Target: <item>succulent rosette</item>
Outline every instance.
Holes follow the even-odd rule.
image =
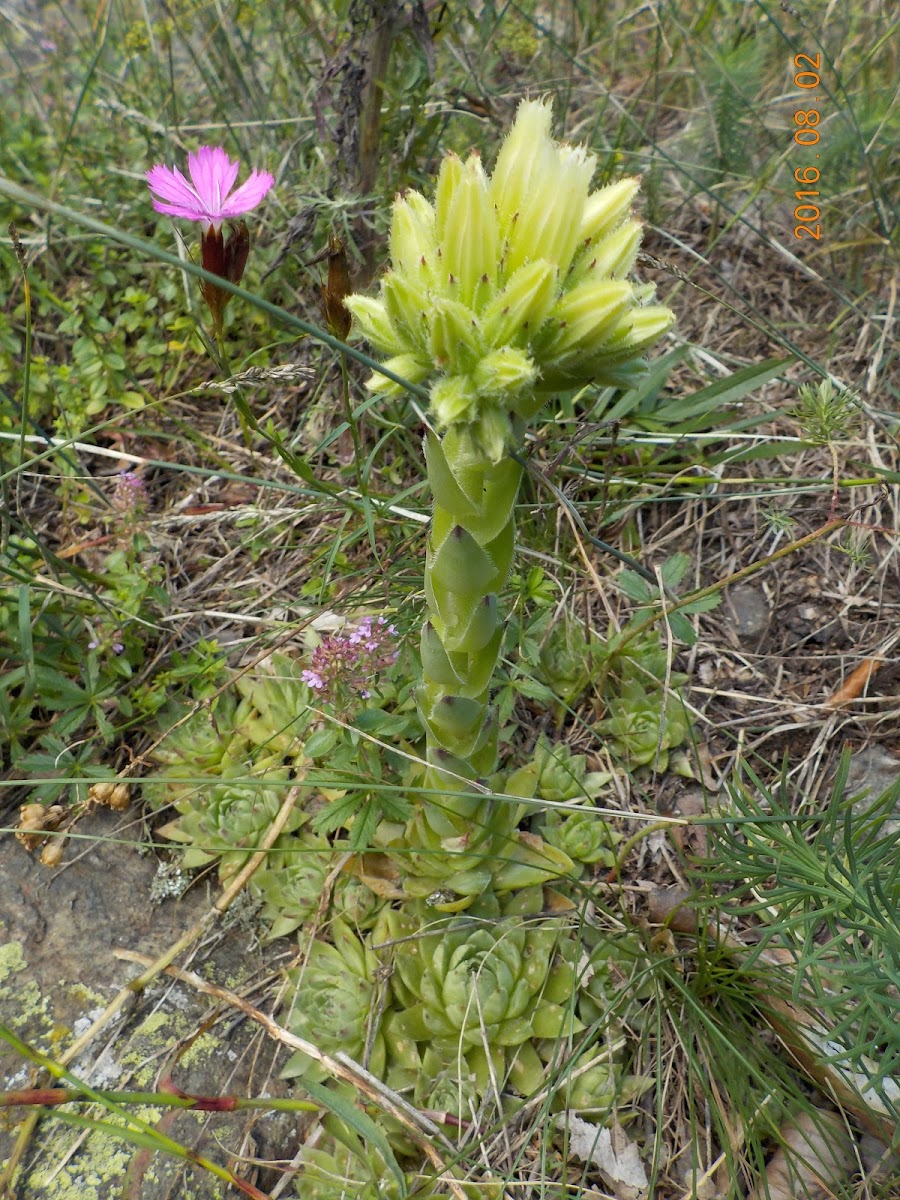
[[[174,806],[181,815],[158,830],[160,835],[185,845],[181,864],[189,869],[206,865],[218,858],[220,879],[224,881],[232,876],[258,847],[280,811],[290,773],[277,759],[223,763],[220,772],[206,783],[179,784]],[[289,833],[307,819],[299,808],[290,817],[286,828]]]
[[[334,851],[326,838],[309,834],[280,837],[267,857],[265,865],[256,872],[250,883],[251,894],[262,902],[261,919],[270,925],[269,939],[288,935],[314,916],[322,899],[326,877],[332,865]]]
[[[298,1170],[294,1180],[295,1194],[305,1200],[382,1200],[406,1200],[407,1196],[420,1200],[446,1200],[445,1195],[440,1195],[426,1186],[423,1191],[414,1175],[407,1177],[405,1189],[401,1190],[397,1178],[375,1151],[354,1153],[346,1147],[332,1141],[331,1148],[305,1147],[300,1154]]]
[[[303,745],[302,738],[307,734],[310,721],[309,690],[303,679],[302,664],[283,654],[273,654],[260,665],[258,673],[239,675],[235,683],[243,699],[240,728],[245,736],[259,749],[271,754],[278,753],[287,759],[302,757]]]
[[[503,894],[569,875],[573,871],[573,861],[561,850],[546,842],[540,836],[516,828],[520,816],[518,805],[506,799],[485,798],[478,795],[466,799],[465,809],[458,802],[456,795],[437,797],[419,807],[405,827],[397,823],[383,822],[375,838],[379,846],[394,858],[404,876],[404,889],[409,897],[426,900],[431,908],[437,911],[456,912],[468,907],[475,897],[484,895],[487,891]],[[457,833],[460,811],[469,811],[468,799],[474,800],[467,829]]]
[[[356,875],[345,870],[340,873],[334,884],[330,910],[357,931],[368,930],[373,925],[385,903],[384,898],[379,896]]]
[[[658,771],[665,771],[669,760],[669,751],[683,744],[689,735],[690,723],[678,695],[668,694],[660,687],[645,688],[639,681],[631,680],[626,683],[609,716],[594,725],[594,729],[606,742],[612,751],[633,769],[653,763]]]
[[[511,774],[507,781],[507,790],[512,794],[558,802],[563,802],[595,797],[610,780],[610,774],[603,772],[588,772],[586,756],[573,754],[568,746],[563,742],[552,743],[542,734],[536,744],[531,762]]]
[[[544,819],[541,830],[544,840],[567,854],[573,861],[588,866],[599,864],[611,868],[615,862],[614,846],[622,837],[614,832],[606,821],[596,813],[585,811],[562,814],[557,810],[551,810]]]
[[[576,978],[571,960],[569,935],[555,923],[527,920],[541,910],[540,888],[521,891],[507,904],[504,919],[486,922],[465,917],[419,923],[413,914],[392,912],[386,919],[391,939],[396,942],[392,986],[400,1011],[392,1018],[391,1037],[421,1044],[424,1074],[436,1081],[440,1069],[453,1070],[463,1086],[470,1075],[478,1091],[484,1093],[493,1074],[528,1095],[540,1085],[545,1070],[530,1041],[535,1038],[563,1039],[583,1028],[572,1010]]]
[[[292,1032],[310,1042],[325,1053],[343,1052],[361,1062],[367,1046],[371,1042],[370,1070],[381,1078],[386,1064],[384,1037],[380,1029],[370,1035],[370,1021],[375,1020],[375,989],[379,963],[375,954],[352,931],[344,921],[335,918],[330,925],[332,944],[310,937],[300,938],[301,965],[288,973],[292,988],[286,1003],[288,1007],[286,1022]],[[302,1074],[315,1081],[323,1077],[320,1069],[301,1051],[290,1059],[283,1072],[284,1078]]]
[[[165,734],[153,750],[153,760],[163,768],[143,783],[144,798],[155,807],[175,801],[182,795],[196,791],[196,785],[190,781],[190,776],[215,776],[246,751],[249,742],[240,731],[250,710],[247,704],[238,704],[233,695],[223,692],[212,711],[198,710],[190,714],[184,707],[168,706],[159,715]]]

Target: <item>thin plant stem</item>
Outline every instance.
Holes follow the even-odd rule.
[[[247,417],[249,406],[239,386],[235,383],[234,399],[236,411],[245,444],[248,450],[253,454],[253,444],[250,424]],[[216,335],[215,346],[217,353],[217,365],[222,373],[224,380],[230,380],[234,376],[225,345],[224,330],[219,326],[215,330]]]
[[[342,384],[341,389],[341,394],[344,416],[350,432],[353,444],[358,486],[361,494],[368,498],[368,486],[358,426],[353,413],[350,400],[348,363],[346,357],[342,352],[340,359]]]

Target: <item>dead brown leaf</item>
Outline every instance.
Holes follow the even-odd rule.
[[[782,1145],[768,1162],[764,1185],[749,1192],[746,1200],[832,1200],[838,1185],[846,1180],[854,1170],[855,1162],[851,1137],[844,1123],[837,1114],[821,1111],[815,1114],[803,1113],[794,1123],[781,1128]]]

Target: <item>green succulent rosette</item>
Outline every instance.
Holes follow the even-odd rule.
[[[372,1051],[367,1067],[381,1078],[387,1065],[383,1032],[379,1029],[370,1033],[370,1022],[375,1019],[375,1001],[379,962],[373,951],[339,918],[330,924],[332,944],[307,936],[300,938],[301,966],[288,972],[291,990],[286,1000],[286,1023],[291,1032],[314,1044],[320,1051],[333,1054],[339,1050],[361,1062],[369,1045]],[[314,1081],[324,1079],[323,1071],[305,1053],[297,1052],[287,1063],[282,1073],[285,1078],[301,1075]]]
[[[542,734],[536,744],[531,762],[511,774],[507,781],[507,791],[513,794],[556,802],[593,799],[612,777],[607,772],[588,772],[585,754],[572,754],[570,747],[561,742],[552,743]]]
[[[267,857],[265,865],[256,872],[250,882],[250,894],[262,903],[260,918],[269,925],[269,939],[287,936],[315,915],[322,900],[326,878],[332,866],[334,851],[327,839],[310,834],[279,837]]]
[[[422,1185],[413,1174],[407,1177],[405,1191],[401,1191],[396,1177],[375,1152],[354,1152],[338,1143],[331,1149],[308,1147],[302,1150],[294,1182],[295,1194],[303,1200],[371,1200],[446,1200],[446,1194],[440,1195],[428,1185]]]
[[[303,744],[299,736],[308,726],[308,690],[299,677],[300,667],[285,655],[273,655],[257,675],[243,675],[236,681],[236,692],[225,692],[218,698],[212,713],[202,710],[189,714],[174,705],[165,709],[158,720],[167,732],[153,752],[153,761],[159,767],[142,785],[144,799],[154,808],[173,807],[179,815],[157,832],[185,846],[181,862],[187,869],[205,866],[219,858],[219,877],[224,881],[236,872],[258,847],[281,808],[287,785],[303,759]],[[286,833],[296,830],[307,819],[299,807],[288,818]],[[267,919],[275,919],[273,903],[263,896]],[[278,889],[270,876],[266,886],[273,896]]]
[[[531,1042],[536,1038],[566,1039],[583,1027],[574,1014],[575,975],[570,935],[555,922],[535,920],[542,902],[540,888],[530,888],[507,900],[503,918],[490,920],[456,917],[428,920],[409,911],[388,913],[384,929],[394,946],[394,971],[390,981],[397,1008],[388,1027],[391,1042],[415,1043],[421,1055],[423,1073],[436,1083],[443,1076],[443,1092],[472,1085],[483,1095],[493,1078],[506,1081],[526,1096],[541,1086],[544,1068]]]
[[[152,751],[152,760],[157,770],[142,783],[142,796],[155,809],[191,799],[205,785],[231,770],[235,763],[246,759],[250,744],[240,729],[251,710],[249,705],[238,701],[234,694],[222,693],[211,712],[202,709],[192,713],[182,706],[167,706],[159,716],[164,735]]]
[[[289,761],[301,757],[303,752],[303,738],[307,735],[310,723],[309,690],[301,678],[302,664],[286,655],[275,653],[258,666],[258,673],[238,675],[236,686],[243,700],[240,723],[241,733],[260,751],[271,755],[278,754]]]
[[[188,869],[205,866],[218,858],[220,879],[224,882],[235,874],[259,846],[281,809],[291,773],[278,759],[264,760],[253,763],[243,762],[225,764],[219,775],[210,779],[207,785],[192,784],[189,791],[174,801],[180,817],[157,830],[159,834],[184,845],[182,863]],[[285,828],[290,833],[307,819],[302,810],[297,809],[289,817]]]
[[[574,865],[565,852],[536,835],[517,829],[521,807],[507,798],[475,796],[475,805],[456,806],[457,795],[450,793],[420,805],[406,826],[384,821],[377,834],[377,844],[394,858],[404,875],[405,893],[413,899],[423,899],[435,911],[456,912],[469,907],[475,898],[489,892],[504,894],[570,875]],[[467,829],[458,833],[461,809],[470,813]]]
[[[539,659],[540,668],[539,678],[551,688],[560,701],[560,716],[580,699],[601,667],[605,657],[605,648],[593,632],[587,638],[580,624],[570,620],[564,620],[555,625],[542,642]]]
[[[599,865],[611,868],[616,860],[614,846],[621,838],[600,815],[589,811],[562,813],[558,810],[550,810],[540,826],[543,839],[569,856],[572,860],[585,866]]]
[[[638,680],[630,680],[625,685],[616,701],[610,705],[611,715],[594,725],[595,731],[602,737],[613,752],[631,769],[654,764],[657,770],[665,772],[669,761],[669,751],[680,746],[689,738],[690,724],[682,702],[676,693],[667,693],[660,687],[646,687]]]
[[[632,386],[643,372],[640,355],[672,325],[673,313],[651,301],[653,289],[627,280],[638,250],[642,229],[630,212],[640,181],[626,178],[590,192],[597,159],[583,149],[553,141],[549,104],[523,101],[489,177],[476,153],[464,162],[452,153],[443,160],[432,201],[411,190],[395,201],[390,242],[391,265],[376,297],[352,296],[345,301],[365,336],[392,372],[428,390],[431,427],[425,438],[425,458],[435,504],[426,555],[425,590],[428,614],[421,636],[423,679],[416,701],[426,735],[427,776],[416,827],[408,829],[408,846],[448,856],[492,826],[491,804],[465,786],[467,780],[488,778],[496,769],[497,731],[488,691],[503,640],[499,598],[515,553],[514,510],[523,468],[507,452],[521,444],[526,423],[537,415],[550,393],[593,383],[621,388]],[[484,871],[470,861],[449,870],[463,901],[484,887]],[[378,371],[367,386],[388,396],[403,390]],[[447,803],[436,805],[427,795],[442,789]]]
[[[385,904],[385,899],[379,896],[351,871],[342,870],[334,884],[330,911],[358,932],[369,930],[373,926]]]

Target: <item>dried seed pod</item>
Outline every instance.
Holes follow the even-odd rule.
[[[55,867],[60,864],[63,858],[65,849],[65,840],[62,838],[55,838],[45,844],[41,853],[40,858],[41,864],[48,867]]]
[[[89,801],[104,806],[109,803],[109,799],[116,785],[112,780],[107,781],[101,781],[93,784],[89,787],[88,794]]]
[[[119,811],[127,808],[130,797],[129,787],[126,783],[111,781],[102,781],[91,785],[88,795],[91,802]]]
[[[352,318],[350,313],[344,305],[344,299],[351,293],[351,286],[347,256],[344,241],[332,235],[329,240],[326,256],[328,260],[328,275],[327,282],[322,288],[323,304],[327,327],[332,334],[344,341],[350,332]]]
[[[110,808],[116,811],[121,811],[127,808],[130,801],[130,791],[129,786],[125,783],[121,782],[115,785],[109,798],[107,803]]]
[[[46,806],[36,802],[20,806],[20,823],[15,831],[16,839],[28,850],[33,850],[42,843],[44,831],[58,829],[67,810],[61,805]]]

